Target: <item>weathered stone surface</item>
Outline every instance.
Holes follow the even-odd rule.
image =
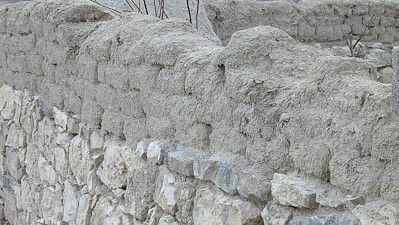
[[[147,160],[151,163],[157,164],[158,165],[162,165],[164,162],[164,158],[167,152],[170,151],[174,150],[174,144],[169,141],[165,140],[158,140],[160,141],[156,141],[149,143],[147,151]]]
[[[273,204],[268,204],[263,210],[261,214],[263,221],[265,225],[283,225],[287,224],[291,220],[293,216],[292,212],[284,208],[284,207],[272,205]]]
[[[232,159],[228,157],[224,158],[217,156],[213,156],[208,158],[201,157],[196,159],[193,165],[194,175],[198,179],[207,181],[211,181],[218,187],[230,194],[237,194],[237,186],[239,181],[238,172],[233,168]]]
[[[87,180],[87,176],[94,162],[91,158],[90,149],[87,142],[86,142],[78,136],[75,136],[71,141],[71,143],[68,149],[69,155],[68,153],[69,159],[70,167],[73,172],[78,184],[81,185],[85,184]]]
[[[288,224],[291,225],[334,225],[338,224],[343,225],[361,225],[361,224],[353,215],[349,214],[346,214],[341,213],[337,214],[325,215],[311,216],[295,217],[291,220],[290,220]]]
[[[187,176],[194,176],[193,165],[196,158],[201,157],[200,154],[193,149],[181,149],[177,148],[176,151],[169,152],[166,157],[166,161],[165,163],[169,169],[170,170],[177,173]]]
[[[271,191],[270,182],[266,175],[261,173],[263,173],[261,170],[252,168],[247,168],[249,169],[242,169],[238,172],[239,180],[237,187],[237,190],[239,194],[245,197],[255,197],[259,199],[264,201],[268,201],[270,199]]]
[[[176,198],[175,194],[176,190],[175,184],[175,178],[173,174],[169,172],[166,172],[163,176],[163,178],[161,188],[155,199],[155,202],[165,211],[169,213],[173,214],[176,212],[177,208]]]
[[[128,156],[134,154],[133,149],[126,146],[120,146],[116,143],[109,142],[107,143],[104,155],[104,159],[101,165],[97,171],[97,174],[103,183],[109,187],[114,189],[116,188],[120,188],[126,185],[128,177],[128,170],[130,162]]]
[[[300,208],[314,208],[318,206],[318,204],[316,201],[316,191],[314,186],[307,184],[299,178],[297,177],[281,174],[275,173],[272,180],[271,185],[271,189],[272,195],[280,204],[284,205],[288,205]]]
[[[261,210],[249,202],[241,200],[239,197],[233,197],[226,194],[216,188],[212,187],[208,187],[203,189],[198,189],[194,202],[193,214],[194,224],[207,224],[211,225],[222,224],[240,225],[245,224],[257,224],[261,223]]]
[[[363,205],[359,205],[354,208],[353,213],[363,225],[366,224],[395,224],[399,223],[399,207],[397,204],[393,204],[388,202],[380,201],[372,202]]]
[[[90,148],[95,149],[102,149],[104,145],[104,141],[99,132],[96,130],[91,133],[90,140]]]
[[[150,143],[150,140],[140,140],[137,144],[135,153],[141,158],[144,159],[147,157],[147,150]]]
[[[375,63],[376,63],[376,65],[380,67],[391,66],[392,64],[392,54],[388,52],[381,49],[371,49],[365,57],[365,59],[367,59]]]
[[[66,114],[55,107],[53,108],[54,116],[55,124],[56,124],[60,132],[62,132],[66,130],[67,129],[68,117]]]
[[[75,222],[77,215],[80,215],[81,211],[77,211],[79,203],[78,189],[71,184],[67,179],[64,183],[63,204],[64,208],[63,215],[63,220],[67,222],[72,224],[75,223]]]

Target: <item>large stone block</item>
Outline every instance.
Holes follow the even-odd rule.
[[[318,203],[316,201],[316,191],[314,186],[306,183],[304,181],[297,177],[281,174],[275,173],[272,180],[271,185],[272,196],[282,205],[288,205],[300,208],[314,208],[318,207]]]
[[[261,210],[251,203],[240,199],[239,197],[233,197],[229,195],[225,194],[220,190],[214,187],[209,187],[198,190],[194,201],[193,216],[194,225],[205,224],[212,225],[227,224],[232,225],[255,224],[260,224],[262,219],[261,218]]]

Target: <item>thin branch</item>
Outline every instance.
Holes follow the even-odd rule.
[[[156,0],[153,0],[154,11],[155,17],[158,17],[157,13]]]
[[[134,11],[134,10],[132,6],[129,1],[130,0],[125,0],[129,7],[132,11],[133,13]]]
[[[144,7],[147,15],[149,14],[148,12],[147,3],[146,5],[146,0],[143,0]]]
[[[358,44],[369,29],[371,25],[371,24],[374,20],[375,19],[375,15],[374,13],[371,19],[366,27],[362,33],[359,37],[357,41],[355,43],[353,47],[354,48],[355,48],[357,44]]]
[[[102,4],[95,0],[89,0],[92,2],[97,4],[102,7],[103,7],[108,10],[118,15],[121,15],[121,12],[117,10]]]
[[[344,31],[343,30],[342,26],[341,25],[341,30],[344,37],[345,41],[347,45],[348,47],[349,45],[349,43],[346,35]]]
[[[143,13],[137,5],[133,0],[131,0],[131,3],[133,3],[133,5],[137,8],[139,13],[143,14]],[[125,0],[127,1],[129,0]]]
[[[166,18],[166,19],[170,19],[169,18],[165,11],[163,11],[163,13]]]
[[[164,0],[161,0],[162,3],[161,8],[162,8],[161,19],[163,19],[164,15],[164,10],[165,12],[164,7]]]
[[[190,7],[189,4],[189,0],[186,0],[187,10],[188,8],[189,19],[189,21],[192,25],[192,20]]]
[[[199,8],[200,0],[197,0],[196,16],[196,27],[198,30],[198,22],[199,12]]]

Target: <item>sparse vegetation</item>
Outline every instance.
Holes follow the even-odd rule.
[[[352,32],[350,32],[346,34],[341,27],[341,30],[343,34],[346,44],[348,47],[350,51],[350,56],[353,57],[357,57],[359,53],[355,52],[355,49],[359,44],[363,38],[367,33],[370,29],[371,25],[374,21],[376,17],[375,18],[375,14],[373,14],[373,15],[369,22],[363,31],[357,39],[356,41],[354,38]]]

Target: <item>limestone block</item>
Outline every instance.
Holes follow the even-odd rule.
[[[169,172],[167,172],[163,175],[163,179],[161,188],[155,200],[156,203],[165,211],[169,213],[174,214],[175,213],[177,209],[176,198],[175,194],[176,190],[174,183],[175,183],[175,178],[173,174]]]
[[[263,172],[252,168],[247,168],[239,170],[238,175],[239,177],[239,181],[237,185],[237,190],[240,195],[248,198],[249,197],[255,197],[264,201],[268,201],[270,197],[271,192],[270,181]]]
[[[135,153],[138,157],[142,159],[146,159],[147,157],[147,150],[149,145],[151,141],[146,139],[139,141],[137,144],[136,148]]]
[[[263,209],[263,210],[261,214],[262,217],[265,225],[283,225],[288,224],[289,220],[292,219],[293,215],[291,211],[288,210],[283,207],[270,204]]]
[[[17,203],[16,201],[16,197],[12,191],[10,190],[6,190],[3,192],[4,208],[4,212],[5,218],[9,223],[13,224],[17,224],[18,216],[18,212],[16,207]]]
[[[211,225],[226,224],[232,225],[253,224],[261,224],[261,210],[251,203],[247,201],[242,200],[236,196],[235,197],[225,194],[220,190],[214,187],[208,187],[201,189],[197,190],[194,202],[193,215],[193,219],[194,225],[207,224]]]
[[[102,149],[104,145],[104,140],[99,131],[100,130],[95,130],[91,133],[90,138],[90,148],[93,149]]]
[[[55,169],[61,176],[66,177],[68,172],[67,155],[66,157],[65,151],[63,148],[59,147],[55,147],[54,150],[54,167]]]
[[[164,158],[166,153],[173,150],[175,147],[173,143],[167,140],[157,140],[159,141],[155,141],[151,142],[148,146],[147,153],[147,158],[149,162],[153,164],[162,165],[164,162]]]
[[[352,211],[354,215],[358,218],[362,225],[371,224],[399,224],[399,208],[398,204],[391,203],[382,201],[377,201],[375,202],[370,202],[365,205],[360,205],[356,206],[354,210]]]
[[[232,163],[228,160],[222,159],[218,157],[206,158],[200,157],[193,163],[194,176],[200,180],[211,181],[218,187],[230,194],[237,194],[237,187],[239,180],[238,173],[233,168]]]
[[[61,132],[62,132],[66,131],[67,127],[67,123],[68,117],[66,113],[62,111],[55,107],[53,108],[55,124],[57,125],[57,129]]]
[[[132,153],[132,149],[127,147],[118,145],[117,143],[110,142],[107,143],[104,155],[104,159],[97,171],[97,174],[103,183],[109,187],[113,189],[120,188],[126,185],[127,179],[128,165],[125,160],[124,156]]]
[[[48,161],[43,157],[40,155],[39,154],[38,161],[38,168],[39,176],[41,180],[41,182],[46,183],[44,184],[54,185],[57,183],[58,179],[57,174],[55,170],[50,161]]]
[[[70,167],[76,179],[78,184],[81,185],[85,184],[87,180],[87,177],[91,169],[94,162],[91,158],[90,149],[87,143],[82,139],[78,136],[75,136],[71,141],[71,143],[68,149],[68,155],[69,159]]]
[[[189,177],[194,176],[194,172],[193,167],[194,162],[199,156],[199,152],[197,152],[193,149],[185,148],[187,149],[181,149],[177,148],[176,151],[170,152],[167,154],[165,163],[169,169],[170,170],[172,171]]]
[[[101,195],[101,196],[97,198],[92,200],[92,201],[97,203],[93,205],[92,216],[90,217],[88,216],[85,220],[86,224],[104,224],[105,219],[109,217],[112,212],[115,208],[115,207],[112,202],[112,197],[110,196],[105,196]],[[82,204],[82,206],[87,206],[86,204]],[[77,221],[82,221],[79,219],[77,219]],[[86,220],[90,218],[90,221]]]
[[[13,118],[15,109],[15,105],[14,101],[18,99],[17,98],[14,93],[13,89],[10,86],[4,85],[0,88],[0,113],[2,117],[6,120],[9,120]]]
[[[39,201],[39,206],[38,210],[42,215],[46,224],[56,224],[59,220],[59,218],[62,218],[63,212],[63,192],[61,186],[57,184],[57,185],[44,188],[42,192],[42,196],[40,200]]]
[[[6,148],[5,166],[8,170],[9,174],[16,180],[20,180],[23,174],[21,163],[19,160],[17,151],[10,148]]]
[[[96,193],[97,189],[99,189],[101,186],[101,181],[97,175],[95,170],[91,170],[89,173],[87,183],[87,189],[90,194],[93,195]]]
[[[24,130],[20,129],[18,129],[13,123],[10,128],[10,132],[7,136],[7,139],[5,145],[14,149],[17,150],[17,149],[26,147],[26,134]]]
[[[73,185],[70,181],[66,180],[64,183],[63,198],[63,207],[64,205],[63,214],[63,220],[71,224],[75,222],[76,217],[80,212],[77,211],[78,205],[78,197],[79,199],[78,192],[78,188],[73,186]]]
[[[316,201],[316,196],[315,187],[304,182],[304,181],[297,177],[281,174],[275,173],[272,180],[271,185],[271,189],[273,198],[277,200],[280,204],[284,205],[288,205],[300,208],[317,208],[318,204]]]
[[[80,196],[78,203],[77,214],[76,221],[76,225],[85,225],[90,224],[90,220],[92,203],[92,199],[91,195],[87,194],[84,194]]]

